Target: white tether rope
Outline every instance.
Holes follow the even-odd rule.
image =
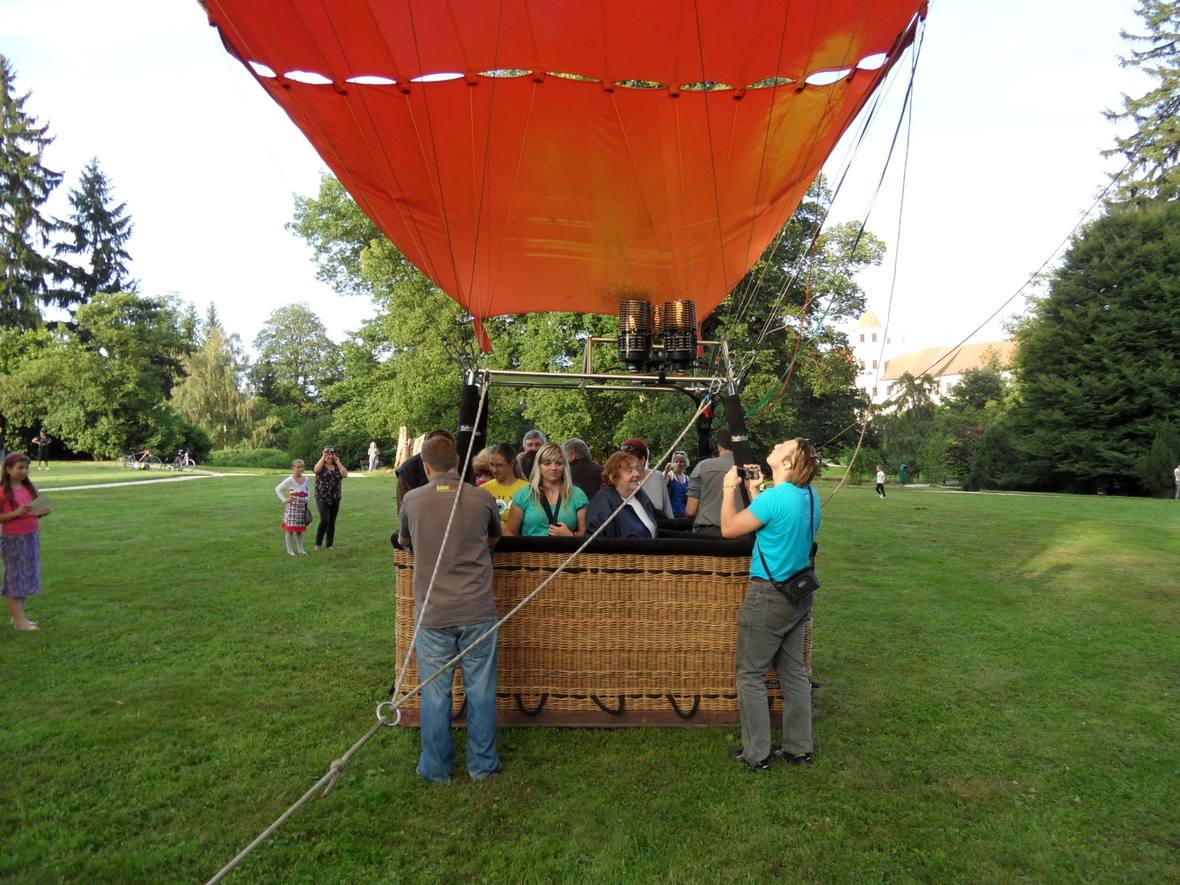
[[[380,707],[391,713],[396,712],[410,699],[421,693],[422,689],[459,663],[466,654],[477,647],[537,596],[582,553],[585,549],[628,504],[634,496],[634,492],[623,499],[607,520],[574,551],[539,585],[470,645],[399,698],[383,703]],[[322,795],[327,795],[343,770],[357,753],[380,731],[390,724],[379,715],[379,720],[340,758],[332,762],[327,772],[291,806],[208,881],[207,885],[219,883],[322,788]],[[711,401],[711,397],[703,397],[695,413],[657,463],[657,468],[665,463]],[[407,651],[394,693],[399,688],[413,645]],[[481,411],[487,392],[486,381],[479,406]],[[474,432],[466,454],[469,460],[475,437]],[[444,547],[451,523],[449,518],[443,542]],[[431,587],[437,574],[438,560],[431,581]],[[451,519],[456,509],[453,504]],[[421,610],[426,608],[426,597]]]

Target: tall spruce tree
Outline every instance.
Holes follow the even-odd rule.
[[[1116,147],[1103,153],[1107,155],[1120,154],[1126,157],[1130,165],[1117,190],[1118,201],[1141,203],[1155,198],[1174,199],[1180,196],[1180,52],[1180,3],[1175,0],[1140,0],[1137,13],[1143,20],[1146,32],[1142,34],[1122,33],[1123,38],[1140,47],[1121,59],[1122,66],[1139,68],[1157,81],[1153,87],[1139,97],[1124,96],[1122,111],[1106,111],[1106,117],[1113,121],[1127,120],[1135,124],[1134,132],[1116,139]]]
[[[1163,426],[1180,422],[1180,200],[1156,201],[1142,207],[1118,207],[1086,228],[1068,250],[1061,268],[1054,274],[1048,295],[1035,306],[1033,316],[1019,328],[1016,361],[1019,396],[1010,415],[1028,486],[1087,492],[1135,493],[1144,489],[1136,468]]]
[[[17,96],[14,69],[7,58],[0,54],[0,325],[33,328],[41,323],[38,302],[47,298],[54,262],[46,253],[55,225],[43,215],[40,209],[63,176],[43,166],[43,153],[53,140],[48,134],[48,125],[37,126],[37,120],[24,109],[30,93]]]
[[[59,278],[66,284],[53,290],[51,300],[59,307],[68,308],[87,303],[99,292],[135,291],[135,283],[130,277],[127,265],[130,257],[124,247],[132,232],[132,219],[126,215],[126,203],[113,204],[110,181],[99,167],[98,160],[94,157],[83,170],[77,189],[70,190],[69,200],[73,211],[69,220],[57,223],[66,238],[55,245],[56,255],[64,260],[59,263]]]

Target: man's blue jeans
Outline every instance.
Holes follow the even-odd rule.
[[[482,779],[500,770],[501,765],[496,749],[496,697],[498,636],[494,634],[461,659],[466,696],[467,744],[467,769],[473,779]],[[439,782],[449,782],[455,752],[451,723],[454,670],[453,667],[423,689],[421,695],[421,753],[417,772],[426,779]],[[428,677],[494,627],[496,619],[475,624],[440,628],[421,628],[415,643],[419,678]]]

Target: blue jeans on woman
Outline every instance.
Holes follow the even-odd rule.
[[[481,780],[499,771],[501,765],[496,749],[496,701],[498,636],[494,634],[461,659],[466,697],[467,745],[467,769],[472,779]],[[421,753],[417,771],[422,777],[435,782],[449,783],[455,752],[452,730],[452,703],[454,671],[453,666],[421,691]],[[415,643],[419,678],[427,678],[494,627],[497,620],[491,619],[480,623],[442,628],[421,628]]]

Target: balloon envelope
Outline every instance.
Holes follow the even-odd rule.
[[[405,255],[478,319],[505,313],[558,310],[613,313],[624,298],[695,299],[705,316],[732,290],[785,223],[829,153],[911,36],[921,0],[502,0],[206,0],[207,13],[228,46],[295,122],[362,208]]]

